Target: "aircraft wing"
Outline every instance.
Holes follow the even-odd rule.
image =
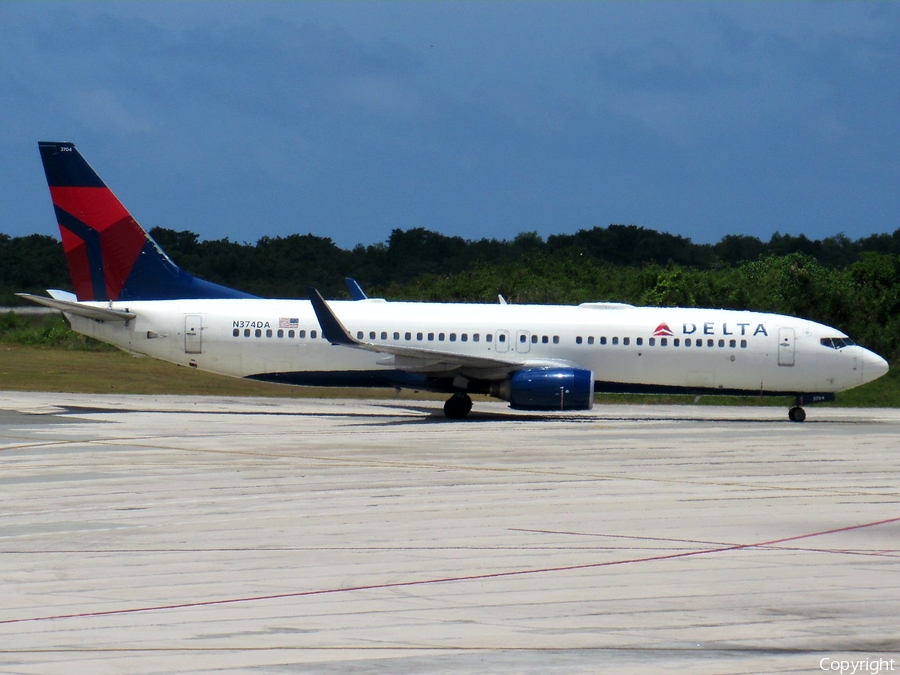
[[[489,378],[500,377],[524,367],[558,367],[571,364],[556,360],[552,361],[535,359],[524,361],[515,359],[515,352],[512,359],[468,355],[445,351],[418,347],[364,342],[353,337],[337,317],[317,290],[310,287],[309,292],[310,299],[325,338],[334,345],[339,345],[384,354],[394,357],[379,362],[380,365],[395,367],[407,371],[435,373],[443,373],[464,370],[469,373]]]
[[[101,307],[97,307],[76,302],[50,298],[24,293],[16,293],[17,296],[22,297],[39,304],[68,313],[99,321],[115,321],[126,322],[133,319],[137,316],[130,312]]]

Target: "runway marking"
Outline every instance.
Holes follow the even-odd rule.
[[[758,548],[772,547],[779,544],[880,526],[900,522],[900,516],[888,519],[760,542],[720,547],[621,560],[542,568],[536,568],[451,577],[397,582],[264,595],[201,601],[113,610],[0,620],[0,625],[79,618],[107,617],[148,612],[184,609],[263,601],[389,589],[472,581],[480,581],[520,576],[602,568],[632,564],[654,562]]]
[[[15,445],[0,446],[0,452],[5,452],[11,450],[34,449],[38,449],[46,447],[56,447],[70,445],[75,445],[81,443],[81,441],[64,440],[66,441],[52,441],[32,442]]]

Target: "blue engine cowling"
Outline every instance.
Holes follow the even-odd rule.
[[[509,401],[511,408],[525,410],[588,410],[592,408],[594,397],[594,379],[592,371],[572,368],[536,368],[516,371],[494,395]]]

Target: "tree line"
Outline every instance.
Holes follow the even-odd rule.
[[[778,233],[766,242],[751,236],[729,235],[714,244],[696,244],[687,238],[631,225],[613,225],[543,238],[530,231],[509,240],[467,240],[418,228],[393,231],[386,242],[344,250],[325,237],[295,234],[284,237],[263,237],[254,244],[234,242],[227,239],[201,241],[194,232],[155,228],[149,233],[180,267],[198,276],[264,297],[303,298],[309,285],[317,287],[326,297],[347,298],[343,277],[354,276],[370,296],[412,300],[496,302],[498,293],[515,303],[572,303],[603,300],[662,306],[701,306],[769,311],[804,317],[832,325],[893,361],[900,355],[900,231],[853,240],[842,235],[816,240]],[[12,238],[0,233],[0,305],[21,304],[15,291],[39,292],[46,288],[71,288],[61,246],[55,238],[40,235]]]

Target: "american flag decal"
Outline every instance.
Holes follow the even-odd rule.
[[[299,318],[283,318],[279,318],[279,328],[297,328],[299,325]]]

